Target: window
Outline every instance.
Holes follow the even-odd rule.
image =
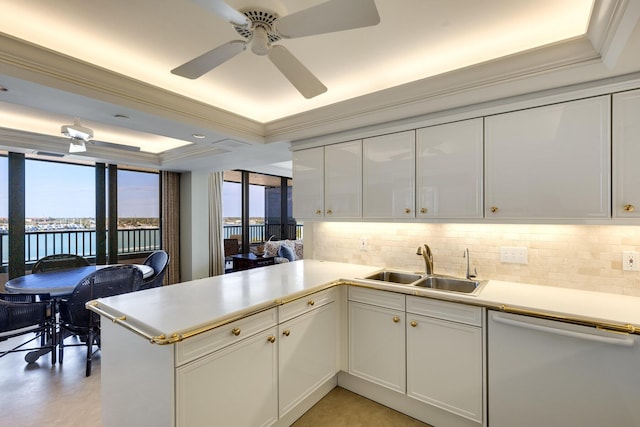
[[[146,172],[122,169],[118,169],[118,230],[119,234],[118,245],[118,254],[149,252],[160,247],[160,203],[159,174],[154,172]]]

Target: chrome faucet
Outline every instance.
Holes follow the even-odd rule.
[[[470,269],[470,261],[469,250],[470,249],[466,248],[464,253],[463,254],[463,258],[466,258],[467,265],[466,266],[466,278],[469,279],[475,278],[477,275],[477,270],[478,269],[474,268],[474,272],[475,273],[471,274]]]
[[[433,258],[432,253],[428,245],[424,243],[424,250],[423,247],[418,247],[416,254],[419,255],[423,256],[423,257],[425,261],[425,270],[426,274],[431,275],[433,274]]]

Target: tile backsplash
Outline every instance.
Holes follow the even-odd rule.
[[[640,272],[622,271],[622,251],[640,251],[640,226],[586,225],[447,224],[306,222],[305,227],[305,246],[305,254],[320,260],[344,262],[424,272],[424,260],[416,254],[417,247],[427,243],[433,252],[435,273],[464,276],[466,269],[465,249],[469,248],[472,271],[477,268],[478,278],[589,290],[629,295],[640,296]],[[523,247],[527,249],[528,261],[526,265],[500,262],[500,247]],[[367,251],[360,251],[360,239],[366,239]]]

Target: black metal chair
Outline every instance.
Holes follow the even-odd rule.
[[[74,254],[57,254],[46,256],[38,260],[33,266],[31,272],[35,273],[81,267],[90,265],[87,259]]]
[[[168,266],[170,258],[167,252],[163,250],[157,250],[152,253],[144,260],[143,264],[152,267],[154,270],[154,274],[144,280],[140,290],[163,286],[162,285]]]
[[[60,314],[59,324],[61,337],[58,344],[59,354],[59,361],[62,365],[64,354],[64,339],[71,335],[78,335],[83,344],[73,344],[73,346],[87,346],[86,364],[86,376],[90,376],[94,343],[100,349],[100,319],[97,314],[85,308],[85,304],[89,301],[99,298],[117,295],[138,290],[142,283],[142,271],[133,265],[114,265],[97,270],[81,280],[76,286],[70,297],[65,301],[61,301],[59,306]]]
[[[51,351],[52,366],[56,364],[55,341],[55,324],[49,302],[35,302],[35,295],[16,295],[2,293],[0,297],[0,341],[28,334],[35,333],[34,337],[22,342],[9,350],[0,350],[0,357],[16,352],[36,352],[40,350]],[[25,360],[29,363],[34,362],[39,356],[32,359],[27,353]],[[40,338],[40,346],[34,347],[29,344]]]

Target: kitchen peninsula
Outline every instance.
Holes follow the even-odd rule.
[[[97,300],[89,308],[102,315],[102,381],[103,421],[106,426],[289,425],[337,384],[436,426],[452,425],[463,426],[500,425],[500,406],[491,407],[487,384],[500,391],[500,383],[487,374],[487,347],[491,342],[500,343],[500,337],[487,340],[488,311],[503,316],[513,313],[578,328],[600,329],[595,333],[602,344],[623,335],[623,347],[632,349],[623,355],[624,364],[638,359],[640,320],[640,298],[618,295],[493,281],[489,281],[478,294],[468,295],[360,279],[377,271],[377,267],[308,260],[282,264]],[[420,331],[424,324],[438,332],[441,339],[439,346],[425,349],[430,354],[446,355],[449,340],[455,359],[466,358],[457,377],[435,386],[429,380],[427,391],[418,374],[430,374],[428,359],[413,363],[411,355],[424,351],[422,334],[413,342],[409,331]],[[368,372],[367,359],[363,365],[356,355],[378,341],[386,350],[374,359],[406,354],[399,372]],[[621,367],[629,384],[640,384],[640,370],[637,365]],[[638,409],[623,412],[623,420],[640,421]],[[375,330],[373,321],[392,314],[380,330]],[[436,365],[440,371],[447,371],[445,355]],[[368,340],[367,335],[383,338],[388,331],[390,339]],[[574,336],[587,334],[582,331],[560,332]],[[496,344],[492,354],[502,354]],[[638,390],[624,389],[632,395]]]

